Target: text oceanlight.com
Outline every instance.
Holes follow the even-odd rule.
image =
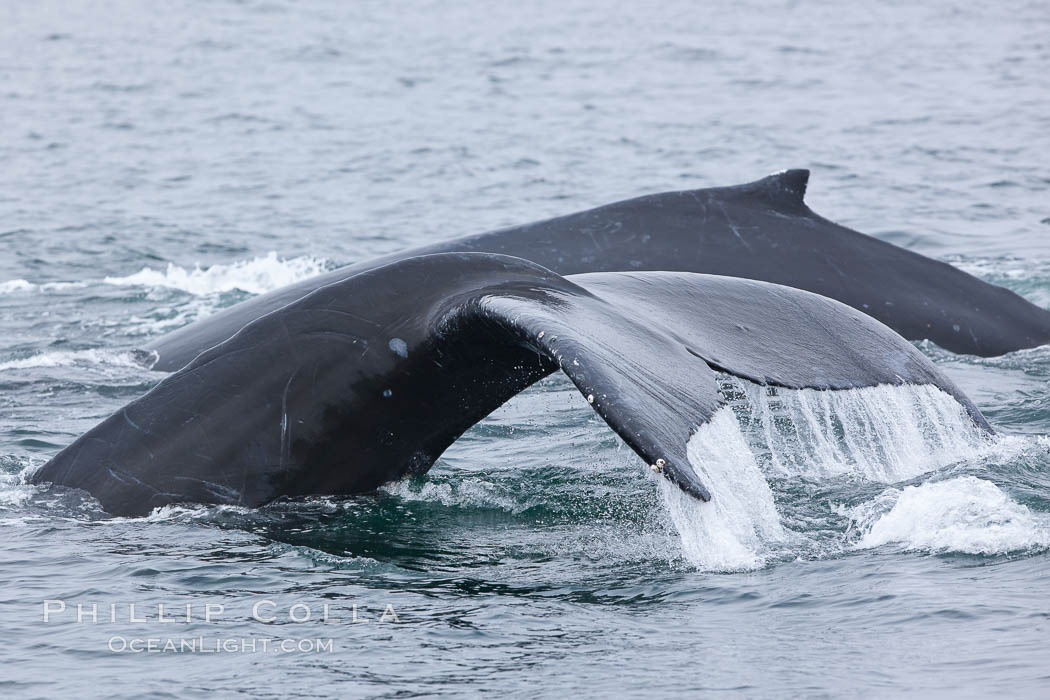
[[[334,640],[330,638],[313,639],[307,638],[230,637],[226,638],[192,637],[174,637],[160,638],[126,637],[117,635],[110,638],[107,644],[109,651],[116,653],[330,653],[334,651]]]

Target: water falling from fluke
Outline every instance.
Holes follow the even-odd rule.
[[[845,476],[881,483],[895,483],[980,454],[993,446],[994,440],[974,424],[961,404],[937,388],[926,386],[885,386],[839,391],[789,390],[753,384],[724,374],[718,379],[725,406],[691,437],[687,450],[694,470],[713,495],[709,503],[699,503],[666,486],[661,486],[667,507],[681,537],[683,554],[693,565],[705,570],[738,570],[762,567],[772,555],[789,552],[791,543],[804,537],[784,527],[767,477],[793,477],[816,479]]]
[[[841,391],[791,390],[756,385],[733,377],[721,377],[720,391],[734,412],[750,446],[767,473],[815,478],[850,475],[881,483],[896,483],[972,456],[994,443],[990,436],[975,425],[961,404],[934,386],[878,386]]]

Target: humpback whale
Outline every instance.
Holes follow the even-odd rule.
[[[229,338],[246,324],[319,288],[393,262],[427,254],[455,252],[484,252],[525,258],[561,275],[619,271],[679,271],[722,275],[765,281],[810,291],[842,302],[873,317],[911,341],[929,340],[954,353],[993,356],[1050,342],[1050,313],[1008,290],[986,283],[952,266],[838,225],[814,213],[803,201],[810,172],[790,169],[744,185],[649,195],[535,223],[449,240],[344,267],[238,304],[144,346],[143,350],[156,358],[153,368],[165,371],[178,370],[202,352]]]
[[[931,384],[962,402],[977,425],[990,429],[976,406],[909,342],[871,316],[825,296],[769,282],[680,271],[590,272],[563,276],[527,259],[485,252],[446,252],[409,256],[340,271],[326,283],[265,313],[269,300],[255,307],[260,313],[64,449],[30,478],[87,490],[112,514],[135,516],[172,502],[194,502],[259,506],[282,496],[364,493],[406,475],[423,473],[469,427],[532,383],[560,368],[610,427],[651,467],[689,494],[704,501],[714,497],[694,472],[685,455],[688,438],[722,406],[714,375],[716,369],[761,384],[790,388],[841,389],[888,384]]]

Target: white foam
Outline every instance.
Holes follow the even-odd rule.
[[[513,498],[505,494],[493,483],[477,478],[462,479],[455,484],[426,481],[418,485],[409,480],[404,480],[385,485],[382,490],[405,501],[434,502],[447,506],[457,506],[495,508],[513,512],[521,511],[524,507],[516,502]]]
[[[74,351],[60,351],[46,352],[24,358],[17,359],[0,362],[0,371],[33,368],[68,367],[77,366],[106,366],[142,368],[141,364],[135,360],[131,353],[97,349],[87,349]]]
[[[24,279],[15,279],[2,282],[0,282],[0,294],[14,293],[18,292],[53,291],[58,291],[86,286],[86,282],[56,282],[36,283],[30,282]]]
[[[0,282],[0,294],[4,294],[16,292],[29,291],[36,289],[36,285],[24,279],[15,279],[2,282]]]
[[[135,273],[125,276],[106,276],[100,283],[118,286],[135,286],[155,289],[160,288],[176,289],[196,296],[205,297],[236,290],[254,294],[261,294],[320,274],[331,267],[325,259],[308,256],[302,256],[284,259],[279,258],[273,250],[264,256],[202,268],[198,265],[186,268],[170,263],[162,270],[146,267]],[[46,292],[85,287],[99,283],[99,280],[34,283],[23,278],[0,282],[0,294]],[[211,312],[210,306],[202,311]],[[191,314],[195,317],[203,314]]]
[[[218,264],[202,269],[198,264],[189,270],[169,262],[164,271],[146,267],[131,275],[120,277],[106,277],[103,282],[113,285],[176,289],[200,296],[238,290],[253,294],[261,294],[319,274],[327,269],[327,263],[322,259],[306,256],[284,259],[278,259],[276,252],[271,251],[265,256],[227,264]]]
[[[157,522],[187,520],[205,520],[214,518],[218,516],[235,515],[249,515],[255,510],[247,507],[225,504],[168,504],[153,509],[143,520],[149,522]]]
[[[890,489],[874,500],[852,509],[849,514],[862,535],[856,546],[863,549],[896,544],[907,550],[935,553],[1000,554],[1050,547],[1050,518],[1044,514],[1033,513],[1028,507],[1013,500],[992,482],[971,476],[964,476],[947,480],[906,487],[902,490]]]
[[[25,484],[20,475],[0,474],[0,510],[11,508],[15,508],[22,505],[28,501],[36,491],[37,487]]]

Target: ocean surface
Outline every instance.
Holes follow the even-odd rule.
[[[1050,6],[1045,2],[681,2],[374,2],[34,1],[0,6],[0,697],[541,697],[1048,697],[1050,679],[1050,347],[981,360],[918,344],[980,407],[999,434],[979,435],[952,400],[932,389],[880,388],[840,393],[770,391],[723,377],[727,407],[689,443],[692,462],[719,498],[699,508],[648,472],[562,377],[551,377],[514,399],[465,435],[427,475],[365,497],[293,499],[262,508],[167,507],[143,519],[110,518],[83,494],[25,485],[24,474],[161,378],[131,361],[136,345],[252,296],[335,267],[421,243],[570,212],[645,193],[741,183],[783,168],[811,168],[808,204],[827,218],[953,264],[1050,307]]]

